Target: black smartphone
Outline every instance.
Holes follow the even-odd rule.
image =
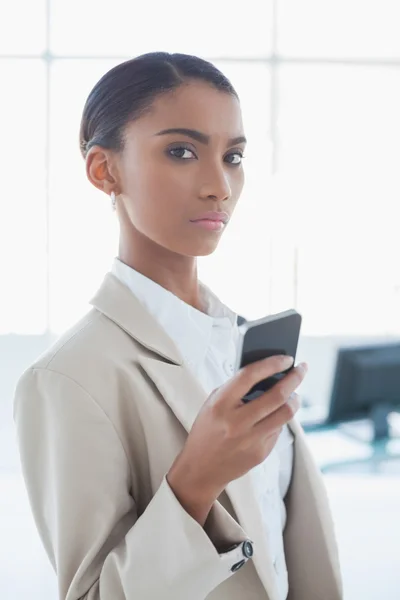
[[[239,331],[240,335],[238,348],[236,370],[253,362],[275,355],[288,355],[296,359],[297,350],[301,327],[302,317],[296,310],[292,309],[252,321],[246,321],[239,325]],[[244,403],[250,401],[270,389],[288,373],[293,367],[261,381],[250,390],[243,399]]]

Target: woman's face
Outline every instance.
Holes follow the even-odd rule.
[[[121,232],[130,235],[140,234],[172,252],[187,256],[198,256],[207,255],[214,251],[226,225],[207,222],[193,222],[208,212],[225,212],[229,218],[232,214],[243,187],[244,179],[242,156],[245,144],[240,105],[234,96],[217,90],[205,82],[193,82],[182,86],[174,91],[156,98],[150,111],[137,120],[128,125],[125,131],[125,148],[118,158],[118,214],[121,224]]]

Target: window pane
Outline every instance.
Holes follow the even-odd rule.
[[[202,56],[239,57],[261,55],[266,56],[270,51],[272,18],[271,13],[272,0],[249,0],[238,9],[232,2],[224,1],[204,0],[200,3],[157,0],[145,3],[135,3],[130,0],[114,0],[111,10],[100,10],[97,0],[68,0],[52,0],[52,29],[51,48],[56,54],[114,56],[131,56],[155,50],[160,50],[198,54]]]
[[[0,54],[12,55],[31,54],[38,54],[43,52],[45,48],[46,8],[46,0],[2,0],[0,3]]]
[[[389,334],[399,330],[400,316],[398,258],[400,254],[400,238],[398,234],[398,215],[400,196],[398,169],[400,158],[400,82],[396,70],[342,67],[283,67],[280,74],[279,157],[280,182],[271,217],[281,226],[275,245],[277,251],[275,289],[280,287],[279,279],[287,277],[285,271],[279,267],[279,236],[285,246],[288,221],[292,250],[298,247],[298,306],[305,316],[304,325],[308,333],[319,334],[332,333]]]
[[[54,61],[51,73],[51,119],[50,174],[50,329],[56,333],[63,331],[82,315],[88,307],[87,303],[97,288],[116,253],[116,220],[108,198],[95,189],[86,179],[84,160],[79,153],[79,128],[82,111],[88,94],[98,79],[117,63],[112,61],[72,61]]]
[[[2,279],[1,290],[0,333],[35,334],[42,333],[46,327],[46,254],[45,173],[45,142],[46,128],[45,67],[41,61],[2,60],[0,64],[0,78],[4,91],[1,98],[0,127],[2,138],[0,149],[0,163],[2,167],[2,186],[0,198],[0,270]]]
[[[352,57],[385,58],[400,57],[400,38],[399,33],[400,5],[398,0],[330,0],[329,2],[317,0],[278,0],[278,31],[279,53],[290,56],[321,57]]]
[[[363,170],[367,174],[378,169],[392,173],[398,168],[400,155],[400,113],[398,109],[400,97],[400,80],[397,70],[362,67],[341,67],[285,66],[280,69],[279,98],[280,165],[286,169],[307,170],[330,167],[337,172],[344,170]]]
[[[245,187],[234,214],[216,252],[212,256],[200,259],[199,266],[199,273],[202,278],[228,305],[247,318],[255,318],[268,314],[270,297],[270,229],[268,225],[269,195],[266,181],[271,172],[270,105],[270,69],[263,65],[240,65],[217,63],[218,67],[228,76],[238,92],[242,107],[245,133],[248,143],[245,153],[244,166],[246,178]]]

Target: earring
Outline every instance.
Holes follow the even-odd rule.
[[[114,211],[116,207],[116,196],[114,191],[112,191],[110,195],[111,198],[112,208]]]

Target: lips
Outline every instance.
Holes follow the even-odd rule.
[[[226,212],[218,211],[209,211],[200,215],[194,219],[191,219],[192,222],[207,221],[222,222],[220,223],[226,224],[229,220],[229,216]]]

